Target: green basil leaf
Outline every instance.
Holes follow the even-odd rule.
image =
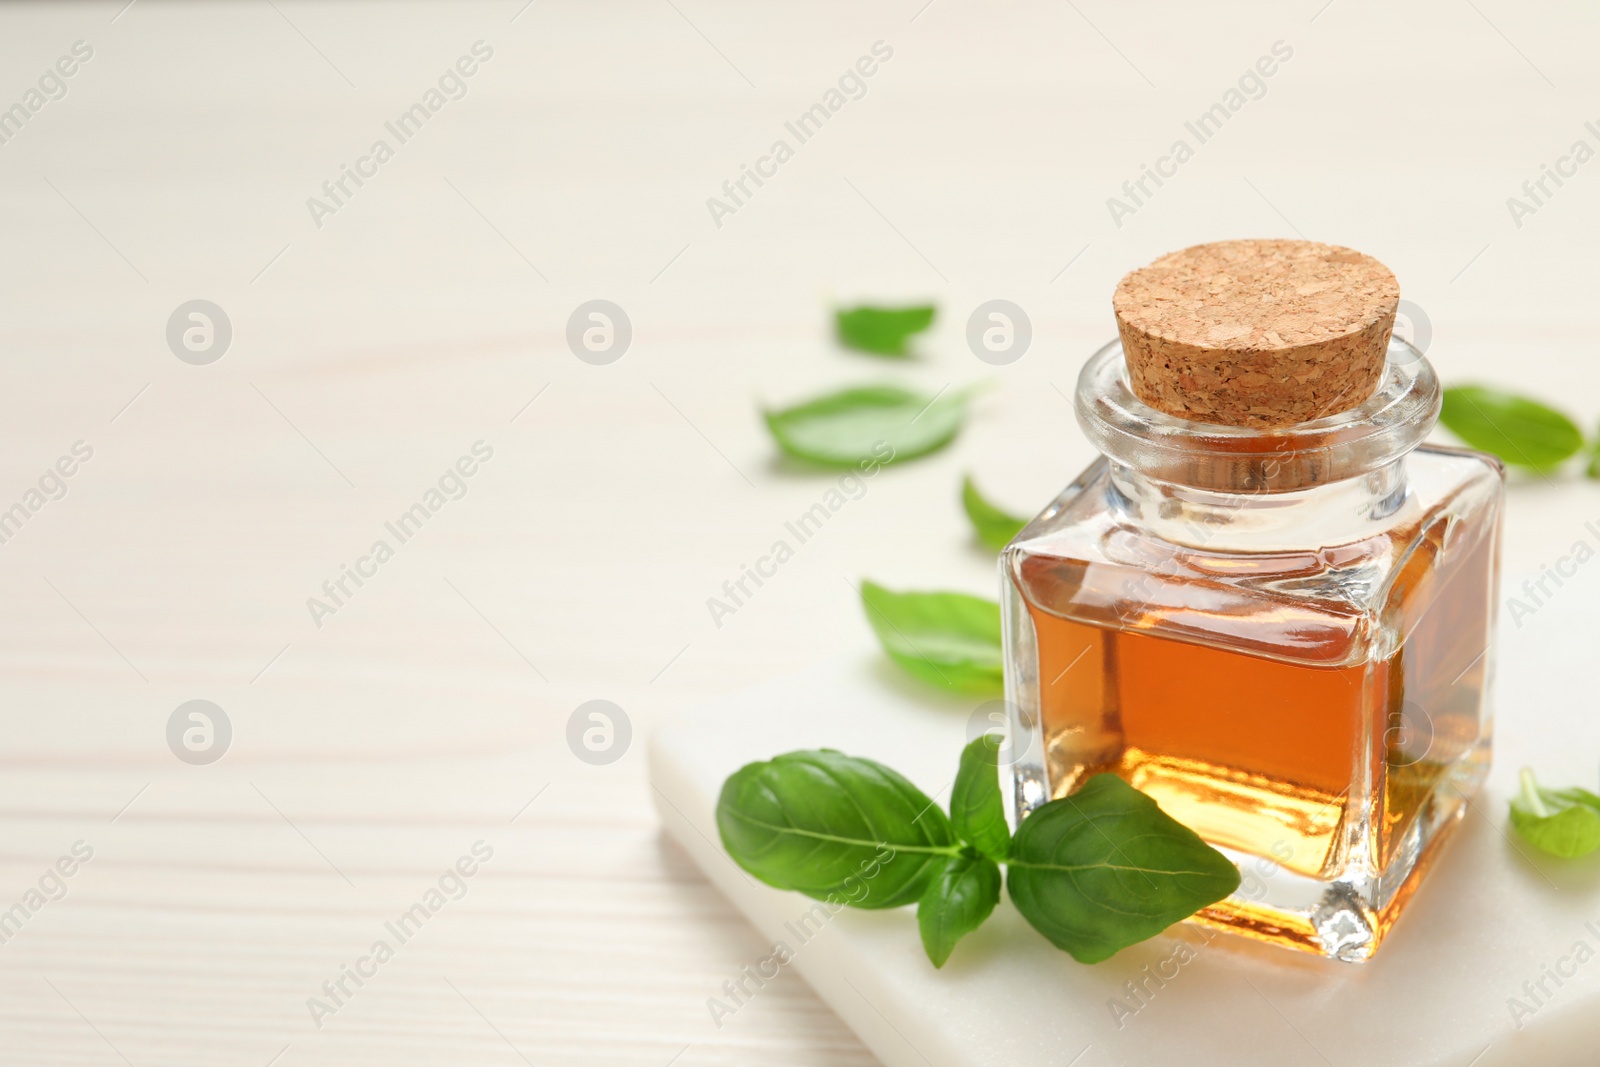
[[[1583,789],[1550,790],[1539,787],[1531,770],[1523,769],[1521,776],[1521,792],[1510,801],[1510,822],[1524,839],[1544,851],[1563,858],[1575,858],[1600,849],[1600,796]]]
[[[963,507],[981,543],[993,550],[1000,551],[1027,524],[1028,520],[1014,516],[999,509],[982,497],[971,477],[967,476],[963,479],[962,500]]]
[[[1004,862],[1008,856],[1011,837],[1005,815],[999,780],[998,755],[1001,739],[997,734],[986,733],[968,744],[963,751],[950,802],[952,824],[957,834],[979,852],[993,860]]]
[[[1238,889],[1240,872],[1228,859],[1162,811],[1154,800],[1113,775],[1100,774],[1089,779],[1075,794],[1046,803],[1022,820],[1012,844],[1006,881],[1011,898],[1025,919],[1050,941],[1082,963],[1099,962],[1130,945],[1147,939]]]
[[[855,467],[867,464],[883,464],[915,458],[939,450],[955,438],[965,420],[969,393],[948,390],[931,398],[896,385],[854,387],[822,396],[789,408],[764,412],[765,423],[784,453],[817,464],[834,467]]]
[[[992,859],[968,852],[947,861],[918,903],[917,922],[925,952],[936,968],[942,967],[961,938],[976,929],[989,917],[998,901],[1002,880],[1000,869]]]
[[[868,580],[862,582],[861,593],[866,615],[881,644],[892,660],[914,676],[948,690],[963,692],[997,692],[1003,684],[999,604],[983,598],[952,592],[893,592]]]
[[[936,309],[932,304],[897,308],[865,306],[835,310],[835,324],[839,341],[847,347],[879,355],[902,357],[907,355],[907,341],[913,335],[927,329],[933,322]]]
[[[1583,445],[1583,433],[1567,415],[1537,401],[1488,387],[1469,385],[1444,389],[1440,420],[1450,432],[1471,447],[1492,453],[1508,464],[1543,471],[1553,468],[1574,455]]]
[[[797,751],[746,765],[727,779],[719,796],[716,817],[724,848],[739,866],[769,885],[863,908],[895,908],[921,899],[934,879],[962,849],[945,815],[935,802],[898,773],[873,761],[825,749]]]

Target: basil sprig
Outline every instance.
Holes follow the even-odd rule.
[[[1002,878],[1000,869],[994,861],[968,850],[949,861],[939,873],[918,905],[917,916],[920,937],[926,954],[936,968],[944,966],[959,939],[982,925],[992,913],[999,900]]]
[[[1112,774],[1100,774],[1089,779],[1076,794],[1044,804],[1021,823],[1012,844],[1006,887],[1019,911],[1040,933],[1081,962],[1100,962],[1128,945],[1146,939],[1235,891],[1241,882],[1239,869],[1192,830],[1167,816],[1151,798]]]
[[[1580,788],[1554,790],[1540,787],[1530,769],[1521,771],[1521,790],[1510,802],[1510,822],[1524,839],[1544,851],[1563,858],[1574,858],[1588,854],[1600,847],[1600,796]]]
[[[946,814],[913,784],[884,765],[824,749],[797,751],[745,766],[725,781],[717,808],[717,825],[727,852],[750,874],[776,888],[797,891],[817,899],[841,897],[860,908],[893,908],[920,900],[937,873],[962,850]]]
[[[910,337],[927,329],[935,318],[935,308],[932,304],[893,308],[864,305],[847,309],[835,309],[836,334],[840,342],[847,347],[880,356],[903,357],[908,355],[907,343]]]
[[[962,753],[950,803],[952,824],[958,835],[980,853],[998,862],[1004,862],[1010,854],[1011,836],[1007,822],[999,783],[998,758],[1000,740],[997,734],[984,734],[966,747]]]
[[[798,751],[747,765],[726,780],[715,813],[725,849],[741,867],[768,884],[848,907],[891,908],[916,901],[918,926],[926,954],[936,967],[944,964],[957,942],[988,919],[998,901],[1005,862],[1004,885],[1025,920],[1080,962],[1098,962],[1236,891],[1240,874],[1230,861],[1164,812],[1148,797],[1113,775],[1093,776],[1076,794],[1046,803],[1023,821],[1014,838],[1006,833],[999,790],[995,739],[984,735],[966,746],[955,781],[950,817],[905,778],[877,762],[828,750]]]

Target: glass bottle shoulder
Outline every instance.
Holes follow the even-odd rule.
[[[1001,558],[1006,595],[1022,596],[1029,609],[1112,629],[1132,629],[1300,662],[1336,666],[1363,660],[1405,634],[1381,633],[1398,591],[1415,600],[1451,561],[1470,556],[1494,559],[1504,478],[1499,461],[1475,452],[1422,445],[1385,477],[1374,476],[1298,492],[1217,497],[1145,481],[1101,458],[1091,465],[1012,541]]]

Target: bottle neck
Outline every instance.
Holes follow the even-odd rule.
[[[1384,528],[1409,499],[1404,456],[1357,476],[1286,491],[1226,492],[1158,480],[1125,463],[1110,459],[1111,506],[1125,516],[1129,524],[1167,543],[1211,551],[1264,552],[1306,550],[1308,531],[1315,531],[1315,544],[1331,546],[1359,541]]]
[[[1345,500],[1352,511],[1367,508],[1359,502],[1374,494],[1382,501],[1399,486],[1403,495],[1403,457],[1425,439],[1440,412],[1441,392],[1436,375],[1426,359],[1405,341],[1392,338],[1383,376],[1375,393],[1354,408],[1320,419],[1269,430],[1201,423],[1170,416],[1143,403],[1130,388],[1120,344],[1110,343],[1090,358],[1079,378],[1074,408],[1085,434],[1113,466],[1129,472],[1122,476],[1132,500],[1164,498],[1216,518],[1224,513],[1267,514],[1302,498]],[[1276,504],[1266,498],[1280,495],[1290,499]],[[1147,482],[1163,486],[1158,494]]]

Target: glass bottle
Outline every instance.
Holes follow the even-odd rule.
[[[1101,772],[1117,773],[1240,865],[1241,890],[1190,921],[1344,960],[1365,960],[1378,948],[1488,770],[1503,468],[1492,456],[1423,444],[1438,415],[1441,390],[1429,362],[1401,339],[1390,339],[1377,391],[1356,408],[1311,421],[1267,430],[1187,421],[1149,407],[1132,391],[1120,341],[1097,351],[1080,374],[1075,403],[1079,423],[1102,455],[1004,549],[1001,568],[1010,754],[1009,799],[1014,820]]]

